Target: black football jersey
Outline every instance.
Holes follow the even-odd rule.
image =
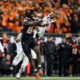
[[[32,20],[28,18],[26,21],[24,21],[22,32],[22,41],[25,41],[30,39],[33,38],[33,31],[34,27],[32,25],[33,21]]]
[[[31,39],[29,40],[33,39],[33,31],[35,27],[33,26],[39,26],[40,25],[42,21],[40,20],[38,20],[36,21],[29,18],[25,19],[24,22],[22,32],[22,41],[25,41]]]

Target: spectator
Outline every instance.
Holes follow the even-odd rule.
[[[53,71],[53,63],[55,52],[56,49],[54,41],[56,41],[52,38],[54,37],[50,37],[49,39],[48,37],[48,41],[45,43],[44,47],[45,45],[45,50],[47,63],[47,75],[50,76],[52,75]],[[51,66],[50,67],[50,65],[51,65]]]
[[[4,49],[4,51],[5,55],[9,53],[8,47],[9,45],[9,39],[7,34],[5,32],[2,37],[3,37],[2,42]]]
[[[9,76],[11,73],[11,68],[10,70],[11,64],[10,59],[10,55],[9,54],[7,55],[6,56],[2,61],[1,63],[2,69],[1,67],[2,71],[1,70],[2,74],[3,75]]]
[[[67,76],[67,70],[69,59],[71,52],[70,54],[71,51],[69,45],[68,46],[66,38],[63,38],[62,43],[59,44],[59,51],[58,49],[59,57],[59,76]]]
[[[78,51],[78,47],[76,43],[74,43],[72,47],[73,47],[72,50],[72,55],[73,63],[73,67],[72,72],[73,70],[72,74],[73,76],[77,76],[77,57]]]

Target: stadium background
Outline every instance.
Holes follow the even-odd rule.
[[[12,76],[13,72],[12,72],[8,75],[9,70],[5,68],[4,67],[2,72],[2,68],[1,63],[3,62],[5,67],[6,66],[10,68],[9,69],[11,68],[11,63],[15,55],[15,54],[12,53],[16,51],[12,50],[9,51],[8,46],[10,45],[10,41],[9,41],[12,36],[14,37],[15,36],[20,32],[21,32],[22,24],[23,20],[23,16],[26,9],[33,9],[39,13],[42,13],[44,15],[48,15],[50,13],[56,13],[54,14],[58,17],[56,17],[56,23],[51,24],[47,30],[47,33],[44,35],[50,37],[50,36],[57,37],[55,36],[60,37],[72,37],[72,36],[76,38],[76,37],[79,38],[80,26],[80,0],[33,0],[35,1],[31,0],[0,0],[0,37],[1,37],[0,39],[2,43],[6,43],[6,46],[5,47],[7,51],[6,51],[0,55],[0,68],[1,68],[0,70],[1,76]],[[76,66],[75,68],[76,68],[74,72],[74,75],[71,73],[73,73],[72,70],[72,64],[73,66],[72,62],[70,66],[69,65],[70,71],[68,76],[78,76],[80,75],[79,69],[78,71]],[[58,61],[56,60],[52,62],[54,63],[53,66],[54,66],[53,70],[53,74],[49,75],[51,76],[56,75],[60,76],[58,74],[58,67],[55,67],[58,65]],[[80,63],[77,64],[77,61],[76,64],[73,64],[79,67],[80,65]],[[77,59],[74,60],[74,61],[75,62]],[[7,33],[8,35],[8,36],[6,35]],[[79,56],[78,59],[80,58]],[[57,57],[56,59],[58,59]],[[44,65],[43,66],[44,68]]]

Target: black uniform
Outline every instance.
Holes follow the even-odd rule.
[[[24,23],[22,31],[22,36],[21,40],[24,53],[27,55],[31,54],[31,48],[32,50],[35,46],[35,41],[33,37],[33,34],[34,26],[38,26],[41,22],[42,21],[34,21],[30,18],[27,18],[27,19]]]

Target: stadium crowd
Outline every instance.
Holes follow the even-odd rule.
[[[63,33],[76,33],[80,32],[80,12],[80,0],[0,0],[0,31],[5,32],[17,32],[17,33],[21,32],[22,27],[23,23],[22,25],[24,19],[24,15],[26,10],[29,9],[33,10],[36,14],[36,11],[38,15],[40,12],[43,16],[47,16],[51,13],[53,13],[56,20],[56,22],[52,23],[49,25],[48,26],[47,32],[50,33],[62,34]],[[48,37],[47,40],[43,38],[40,40],[38,40],[42,43],[40,45],[41,47],[41,57],[42,67],[44,74],[48,75],[46,76],[50,76],[53,74],[57,74],[60,76],[71,76],[69,75],[75,76],[79,76],[80,74],[80,39],[80,35],[79,35],[76,37],[69,35],[71,36],[66,38],[61,37],[61,39],[59,41],[61,40],[61,42],[57,44],[55,43],[57,39],[52,37]],[[15,37],[13,36],[9,36],[5,34],[1,35],[0,49],[0,74],[1,76],[4,75],[14,76],[16,73],[16,69],[15,71],[12,65],[12,62],[17,53],[16,52],[16,47],[14,43],[15,43]]]
[[[22,25],[24,14],[26,9],[31,9],[35,12],[37,12],[37,14],[40,13],[42,13],[43,16],[47,16],[51,13],[53,13],[56,17],[56,22],[53,24],[49,25],[48,32],[60,34],[63,33],[79,32],[80,26],[80,22],[79,24],[80,18],[80,0],[64,0],[66,1],[62,0],[0,0],[0,30],[2,31],[6,30],[4,31],[17,32],[21,32]]]

